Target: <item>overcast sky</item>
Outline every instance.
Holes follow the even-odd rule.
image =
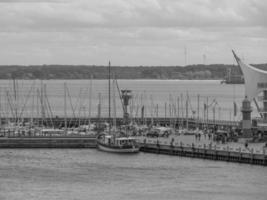
[[[222,63],[233,64],[234,60],[230,49],[235,49],[238,55],[250,63],[267,63],[267,0],[261,0],[38,0],[0,0],[0,64],[87,64],[106,65],[110,59],[113,65],[173,65]]]

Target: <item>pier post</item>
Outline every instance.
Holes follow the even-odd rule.
[[[263,149],[264,159],[263,163],[266,167],[267,163],[267,159],[266,152],[265,148]]]
[[[214,145],[214,150],[215,156],[215,160],[218,160],[217,149],[216,145]]]
[[[183,155],[183,144],[184,143],[180,142],[180,148],[181,150],[180,155],[184,156]]]
[[[203,146],[204,150],[204,154],[203,157],[206,158],[207,156],[206,144],[204,142]]]
[[[192,145],[192,157],[195,157],[195,146],[193,142]]]
[[[251,152],[251,156],[250,163],[252,164],[254,159],[254,155],[253,152],[254,154],[254,149],[252,147]]]
[[[230,155],[229,146],[227,146],[227,161],[230,161]]]
[[[239,162],[241,162],[242,158],[241,146],[240,148],[239,146]]]
[[[157,150],[158,155],[160,152],[160,144],[158,138],[157,140],[157,144],[156,142]]]

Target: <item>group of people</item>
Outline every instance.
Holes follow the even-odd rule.
[[[205,139],[206,139],[208,135],[208,140],[211,140],[212,138],[212,134],[210,133],[204,133],[203,135]],[[196,135],[195,133],[195,139],[199,141],[200,141],[202,133],[201,135],[201,133],[197,133]]]
[[[200,141],[201,137],[201,135],[202,134],[199,133],[195,134],[195,139],[199,141]]]

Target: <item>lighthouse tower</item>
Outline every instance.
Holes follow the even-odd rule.
[[[132,91],[130,90],[121,90],[122,97],[123,103],[123,114],[124,122],[127,123],[129,122],[129,115],[127,107],[128,107],[129,103],[129,101],[132,97]]]
[[[241,107],[242,117],[243,115],[241,124],[243,132],[243,136],[248,137],[250,137],[252,133],[251,130],[252,125],[251,116],[252,109],[251,104],[246,95],[245,98],[242,103],[242,109]]]

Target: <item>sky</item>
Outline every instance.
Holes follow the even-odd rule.
[[[110,59],[112,65],[129,66],[150,66],[154,65],[169,66],[196,64],[212,64],[216,63],[231,64],[235,63],[231,50],[234,49],[238,55],[248,63],[267,63],[267,1],[263,0],[0,0],[0,65],[13,64],[25,65],[46,64],[64,64],[107,65]]]

